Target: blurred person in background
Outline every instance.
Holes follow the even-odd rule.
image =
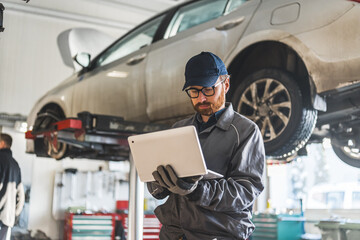
[[[0,240],[9,240],[11,233],[11,227],[13,227],[15,223],[15,218],[20,215],[23,207],[25,198],[23,185],[21,181],[21,171],[19,166],[15,159],[13,158],[11,148],[12,143],[12,139],[10,135],[2,133],[0,133]]]

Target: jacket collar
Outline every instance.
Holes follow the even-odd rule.
[[[221,116],[219,120],[217,122],[216,126],[221,129],[226,131],[227,130],[228,130],[231,125],[232,122],[234,117],[234,111],[232,105],[233,104],[226,102],[228,103],[225,103],[226,110],[225,111]]]
[[[8,148],[2,148],[4,149],[0,149],[0,153],[1,152],[12,154],[12,151]]]

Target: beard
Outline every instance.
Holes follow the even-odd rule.
[[[202,115],[209,116],[210,116],[216,112],[221,109],[225,102],[225,98],[224,89],[222,88],[221,94],[215,103],[211,103],[206,101],[201,103],[198,103],[195,105],[192,104],[195,111]],[[200,109],[200,106],[208,106],[208,108],[204,109]]]

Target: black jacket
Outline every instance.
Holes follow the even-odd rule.
[[[202,180],[194,192],[186,196],[171,194],[165,203],[156,208],[155,214],[163,225],[160,235],[160,239],[175,239],[184,234],[188,240],[203,239],[247,239],[254,230],[254,226],[250,219],[252,215],[252,207],[256,198],[263,190],[262,178],[265,161],[265,152],[261,134],[256,124],[234,111],[231,104],[227,104],[227,108],[216,124],[198,133],[206,164],[208,168],[224,175],[224,178],[215,180]],[[196,115],[176,123],[173,127],[180,127],[190,125],[197,125],[196,119],[200,115]],[[151,183],[148,188],[151,192]],[[153,196],[158,198],[163,196]]]
[[[0,220],[5,226],[13,227],[15,222],[15,216],[21,215],[20,214],[24,204],[24,190],[23,186],[21,182],[21,172],[18,164],[12,156],[12,153],[10,149],[0,149]]]

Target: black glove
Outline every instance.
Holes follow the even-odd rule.
[[[151,182],[147,182],[147,186],[148,190],[153,197],[157,199],[162,199],[166,197],[170,194],[170,191],[166,188],[162,187],[160,184],[155,181]]]
[[[157,183],[158,183],[163,187],[176,194],[182,195],[183,196],[191,193],[197,188],[198,184],[198,183],[202,178],[204,176],[198,176],[183,178],[178,178],[178,177],[173,169],[170,165],[164,166],[161,165],[157,167],[157,171],[154,171],[152,174]]]

